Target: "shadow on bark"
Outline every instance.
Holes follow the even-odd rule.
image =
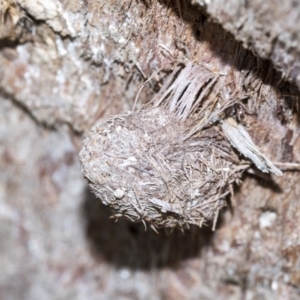
[[[193,226],[188,230],[183,233],[179,230],[175,230],[171,233],[161,230],[158,235],[149,226],[145,232],[145,226],[141,223],[133,223],[129,220],[121,218],[116,222],[108,217],[111,215],[111,210],[100,202],[87,188],[85,194],[84,200],[81,207],[83,217],[85,224],[85,235],[90,247],[91,253],[95,260],[100,262],[104,260],[114,265],[118,268],[127,267],[127,268],[148,270],[158,268],[168,267],[175,268],[179,265],[181,261],[201,255],[201,250],[210,244],[214,233],[211,231],[211,226],[200,228]]]
[[[85,232],[92,254],[97,261],[106,261],[118,267],[124,267],[147,270],[155,268],[172,267],[178,266],[183,260],[199,256],[204,248],[210,245],[214,235],[210,227],[200,228],[193,226],[185,234],[175,229],[171,234],[161,230],[159,234],[148,228],[146,232],[142,223],[134,223],[121,217],[116,224],[110,217],[111,213],[109,208],[105,206],[92,194],[87,189],[82,207],[82,212],[86,225]],[[244,49],[240,43],[236,41],[232,35],[226,31],[218,24],[208,21],[204,12],[196,7],[186,3],[179,9],[178,4],[183,1],[159,1],[176,12],[181,19],[190,24],[198,41],[206,42],[210,45],[211,51],[225,63],[241,71],[243,81],[235,83],[241,85],[241,89],[249,90],[249,94],[254,98],[259,96],[262,84],[273,86],[278,94],[278,99],[282,99],[277,108],[278,117],[284,124],[286,110],[296,111],[295,102],[298,92],[296,87],[290,83],[283,82],[281,74],[274,69],[270,61],[260,59],[248,50]],[[258,184],[270,189],[276,193],[282,193],[281,187],[268,178],[257,178]],[[256,87],[252,81],[259,79],[260,86]],[[219,219],[219,227],[222,222],[222,214]],[[175,41],[180,45],[181,41]],[[283,108],[280,112],[280,104]]]
[[[175,13],[178,17],[191,26],[195,39],[199,42],[208,44],[211,52],[213,53],[213,57],[217,57],[225,64],[231,65],[234,69],[239,70],[241,75],[240,88],[249,92],[249,99],[255,100],[261,96],[261,84],[273,87],[280,101],[277,101],[276,114],[279,120],[286,125],[289,121],[289,117],[287,111],[291,111],[295,116],[298,124],[300,124],[300,109],[298,104],[300,96],[299,89],[295,83],[286,81],[283,74],[276,70],[271,60],[261,58],[251,51],[243,47],[242,43],[236,40],[232,34],[228,32],[219,24],[210,19],[205,10],[198,5],[193,5],[190,1],[180,0],[176,1],[166,0],[160,0],[161,4],[167,7]],[[175,38],[175,42],[178,49],[184,52],[189,59],[193,60],[193,54],[185,52],[189,48],[185,46],[185,42]],[[256,79],[260,79],[260,86],[255,83]]]

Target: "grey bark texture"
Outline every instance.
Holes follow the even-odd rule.
[[[300,297],[300,251],[299,226],[300,204],[299,171],[285,171],[281,177],[269,177],[252,169],[252,174],[245,174],[240,186],[232,186],[232,194],[227,207],[220,212],[217,229],[192,227],[184,233],[144,230],[143,224],[136,224],[121,218],[115,223],[108,208],[92,196],[80,171],[78,156],[82,140],[98,121],[103,121],[111,115],[122,114],[131,111],[138,93],[137,107],[150,101],[177,64],[191,61],[207,68],[222,78],[222,97],[242,99],[242,105],[235,107],[240,122],[263,153],[274,162],[280,162],[282,167],[300,162],[299,93],[300,80],[299,1],[235,1],[160,1],[0,0],[0,7],[0,211],[0,299],[296,299]]]
[[[271,60],[275,67],[281,71],[283,77],[290,79],[297,83],[298,87],[300,86],[300,25],[298,21],[300,16],[300,9],[298,1],[277,1],[279,0],[261,1],[257,0],[253,1],[236,1],[204,0],[193,0],[192,3],[205,7],[212,19],[222,24],[223,27],[234,35],[237,40],[241,41],[246,48],[250,49],[257,55],[262,58]]]

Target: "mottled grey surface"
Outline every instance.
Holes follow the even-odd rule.
[[[121,219],[116,223],[109,219],[110,211],[90,194],[80,172],[78,154],[82,139],[96,121],[131,109],[137,92],[144,80],[153,75],[153,81],[142,90],[138,103],[149,100],[161,85],[161,80],[181,59],[196,61],[228,80],[228,98],[245,93],[244,107],[236,107],[240,119],[255,143],[272,161],[299,162],[300,141],[297,109],[300,95],[294,85],[279,83],[281,74],[274,71],[270,63],[260,60],[244,49],[223,29],[185,1],[172,2],[122,1],[60,1],[6,0],[1,3],[10,17],[1,19],[0,42],[0,258],[0,298],[5,300],[94,299],[298,299],[300,282],[299,251],[299,174],[290,172],[275,180],[249,175],[235,191],[235,207],[223,212],[215,234],[209,230],[193,228],[184,234],[179,232],[155,234],[152,230],[145,232],[142,226]],[[286,64],[276,65],[295,79],[283,66],[288,66],[299,54],[288,54]],[[266,16],[277,21],[277,15],[271,11]],[[288,43],[283,45],[284,52],[291,48]],[[279,30],[285,26],[278,17]],[[261,31],[267,30],[271,23],[267,22]],[[293,18],[291,10],[283,15]],[[259,55],[271,53],[267,48]],[[234,1],[227,1],[221,10]],[[282,7],[293,4],[287,0]],[[159,69],[166,70],[155,77]],[[268,8],[269,0],[261,5]],[[228,24],[219,19],[229,31]],[[214,16],[208,3],[207,10]]]
[[[222,24],[223,27],[234,35],[237,40],[242,42],[245,47],[252,50],[258,56],[265,59],[270,59],[276,68],[281,71],[284,77],[293,80],[300,88],[300,25],[299,21],[300,17],[300,2],[292,0],[281,1],[279,0],[269,0],[265,1],[255,0],[246,0],[242,1],[238,0],[227,1],[219,0],[193,0],[192,3],[199,5],[207,10],[211,18]]]

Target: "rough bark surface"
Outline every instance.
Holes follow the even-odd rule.
[[[152,76],[139,94],[138,105],[148,102],[157,91],[168,74],[177,63],[183,61],[196,62],[223,76],[229,97],[245,97],[242,107],[236,107],[240,120],[262,151],[275,162],[300,163],[299,94],[299,25],[296,21],[300,6],[298,1],[279,3],[269,0],[258,8],[258,2],[239,7],[237,1],[226,1],[226,6],[217,1],[196,1],[206,7],[193,6],[188,1],[133,1],[1,0],[0,54],[0,115],[0,299],[17,299],[298,299],[300,286],[299,192],[299,172],[284,172],[284,176],[276,178],[255,174],[246,175],[241,185],[234,189],[233,207],[223,210],[215,233],[209,229],[193,227],[184,234],[176,230],[172,233],[145,231],[143,225],[121,219],[116,223],[109,219],[111,212],[90,194],[80,171],[78,157],[82,139],[98,120],[130,110],[141,85]],[[239,41],[255,51],[258,56],[243,48]],[[283,75],[294,80],[295,84],[282,81]],[[275,71],[273,64],[282,72]]]
[[[298,1],[280,1],[276,0],[262,1],[257,0],[251,1],[246,0],[242,2],[237,0],[230,1],[214,0],[193,0],[192,3],[198,4],[206,9],[211,18],[222,24],[223,27],[234,35],[236,39],[242,42],[245,47],[250,49],[260,57],[266,59],[270,59],[276,68],[282,72],[284,78],[288,78],[296,82],[299,88],[300,84],[300,25],[298,21],[300,16],[300,7]]]

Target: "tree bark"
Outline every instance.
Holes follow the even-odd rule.
[[[267,0],[262,5],[257,1],[241,4],[237,1],[191,1],[157,1],[1,0],[0,54],[0,125],[0,235],[1,239],[0,252],[1,271],[0,278],[0,298],[7,299],[250,299],[298,299],[300,286],[299,233],[299,172],[290,168],[280,177],[265,176],[254,169],[252,174],[245,174],[240,185],[235,187],[226,209],[222,210],[215,233],[209,228],[193,227],[184,233],[176,230],[172,233],[145,231],[143,225],[121,219],[116,223],[109,218],[111,212],[90,193],[80,171],[78,156],[82,140],[98,121],[103,121],[111,115],[121,114],[131,110],[138,94],[137,106],[150,102],[177,63],[196,62],[222,78],[224,100],[234,98],[242,100],[242,105],[234,107],[239,119],[264,154],[283,168],[292,163],[300,163],[299,112],[299,23],[300,2]]]

